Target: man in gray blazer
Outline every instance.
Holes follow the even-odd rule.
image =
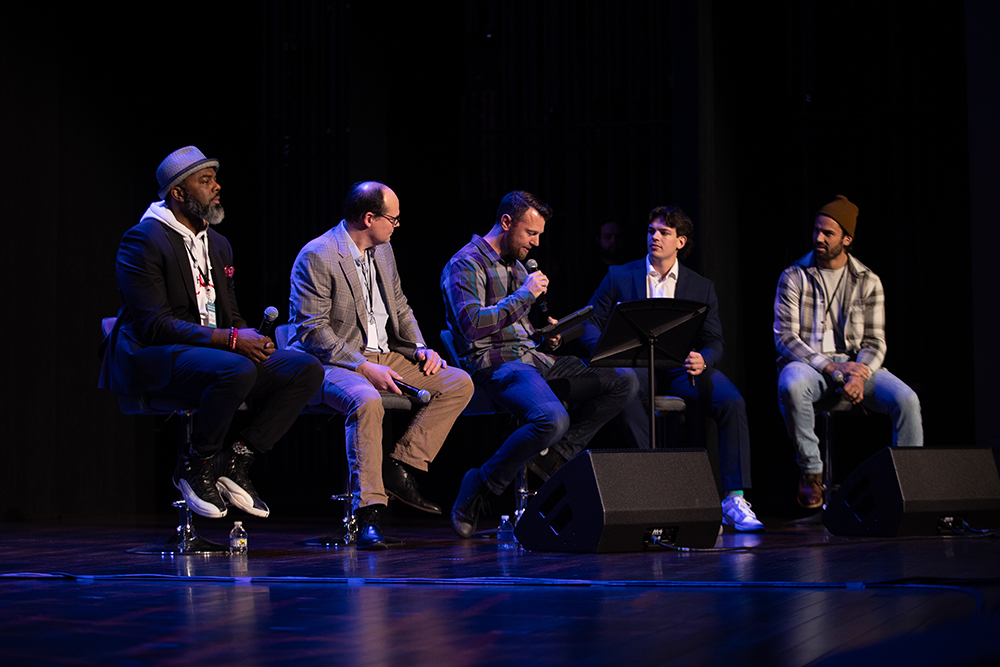
[[[305,245],[296,258],[291,275],[290,318],[296,330],[290,348],[314,354],[324,365],[325,377],[322,389],[315,399],[346,415],[346,443],[354,506],[357,511],[359,548],[381,549],[387,546],[378,524],[378,512],[385,507],[388,493],[421,510],[441,514],[439,506],[421,497],[412,474],[414,469],[425,471],[437,454],[456,419],[472,397],[474,389],[470,376],[460,369],[448,367],[446,362],[426,345],[400,283],[390,238],[399,223],[399,200],[392,190],[380,182],[359,182],[352,187],[345,200],[343,222]],[[400,394],[397,380],[431,393],[431,401],[419,409],[383,466],[382,457],[382,405],[379,390]]]

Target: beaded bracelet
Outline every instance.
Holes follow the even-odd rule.
[[[229,347],[232,351],[236,351],[236,345],[238,337],[238,329],[234,327],[230,328],[229,343]]]

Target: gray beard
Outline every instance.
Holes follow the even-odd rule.
[[[204,205],[188,193],[183,204],[186,213],[191,217],[203,220],[210,225],[218,225],[224,218],[224,210],[221,204],[217,205],[210,204]]]

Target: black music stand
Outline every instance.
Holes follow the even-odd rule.
[[[677,367],[682,364],[691,349],[692,343],[702,328],[709,306],[698,302],[676,299],[655,298],[617,303],[612,310],[590,361],[591,366],[630,367],[649,367],[650,449],[655,448],[655,367]]]

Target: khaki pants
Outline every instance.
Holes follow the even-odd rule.
[[[326,366],[320,401],[346,416],[346,450],[355,509],[369,505],[386,504],[387,497],[382,480],[382,424],[384,413],[379,392],[359,373],[340,367]],[[431,392],[431,401],[417,410],[404,433],[389,456],[424,472],[440,449],[456,419],[473,395],[474,387],[469,375],[457,368],[442,369],[433,375],[423,375],[419,364],[395,352],[364,355],[370,362],[390,367],[400,375],[405,383]]]

